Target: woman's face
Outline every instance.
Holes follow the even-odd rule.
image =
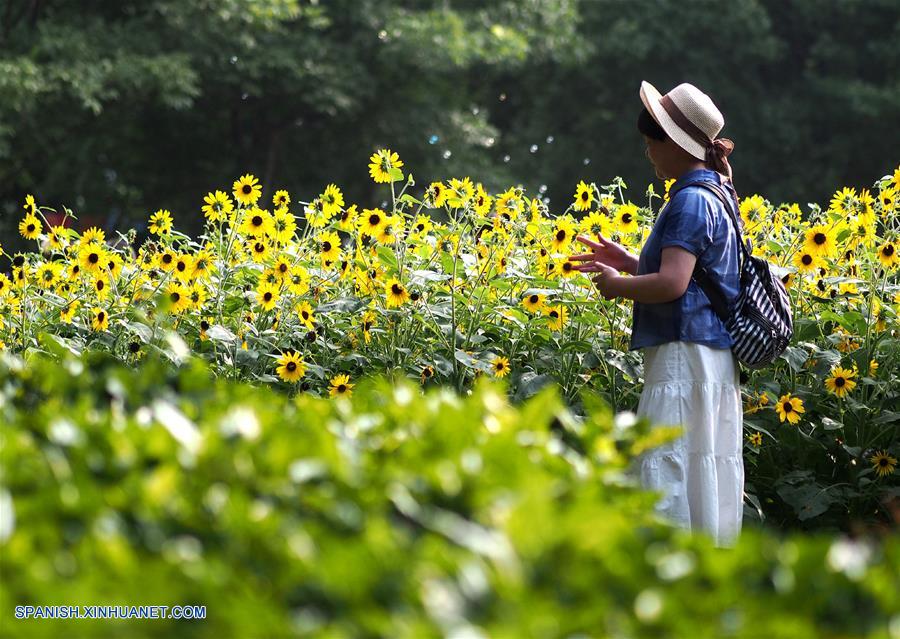
[[[669,178],[668,172],[669,156],[666,141],[662,141],[656,140],[645,135],[644,138],[646,146],[645,154],[653,166],[657,177],[664,180]]]

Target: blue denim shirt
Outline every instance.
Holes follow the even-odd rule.
[[[679,191],[662,210],[640,253],[637,275],[659,272],[662,248],[678,245],[696,255],[699,263],[707,269],[710,277],[723,291],[729,305],[733,304],[739,292],[739,245],[730,216],[714,193],[702,187],[690,186]],[[731,348],[732,341],[723,323],[716,314],[709,300],[698,283],[691,279],[687,289],[681,297],[667,303],[649,304],[634,302],[630,350],[676,341],[696,342],[715,348]],[[680,176],[671,190],[687,182],[701,180],[721,184],[721,176],[716,171],[697,169]]]

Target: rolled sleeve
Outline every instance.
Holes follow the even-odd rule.
[[[714,217],[708,200],[698,191],[699,187],[689,188],[678,193],[672,202],[666,217],[666,222],[661,234],[660,249],[670,246],[678,246],[698,256],[712,244],[714,231]]]

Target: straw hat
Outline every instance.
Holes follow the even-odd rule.
[[[709,96],[690,83],[681,83],[664,96],[650,83],[643,81],[640,90],[640,98],[649,112],[670,138],[680,147],[699,160],[707,160],[707,151],[724,125],[724,117]]]

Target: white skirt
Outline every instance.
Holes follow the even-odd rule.
[[[643,487],[662,492],[663,496],[657,503],[656,512],[677,526],[690,530],[702,530],[709,534],[717,547],[732,547],[740,534],[743,511],[743,490],[744,484],[742,410],[738,362],[730,349],[717,349],[691,342],[675,341],[644,349],[644,385],[637,411],[638,416],[647,416],[656,425],[681,425],[685,430],[678,439],[644,453],[636,461]]]

